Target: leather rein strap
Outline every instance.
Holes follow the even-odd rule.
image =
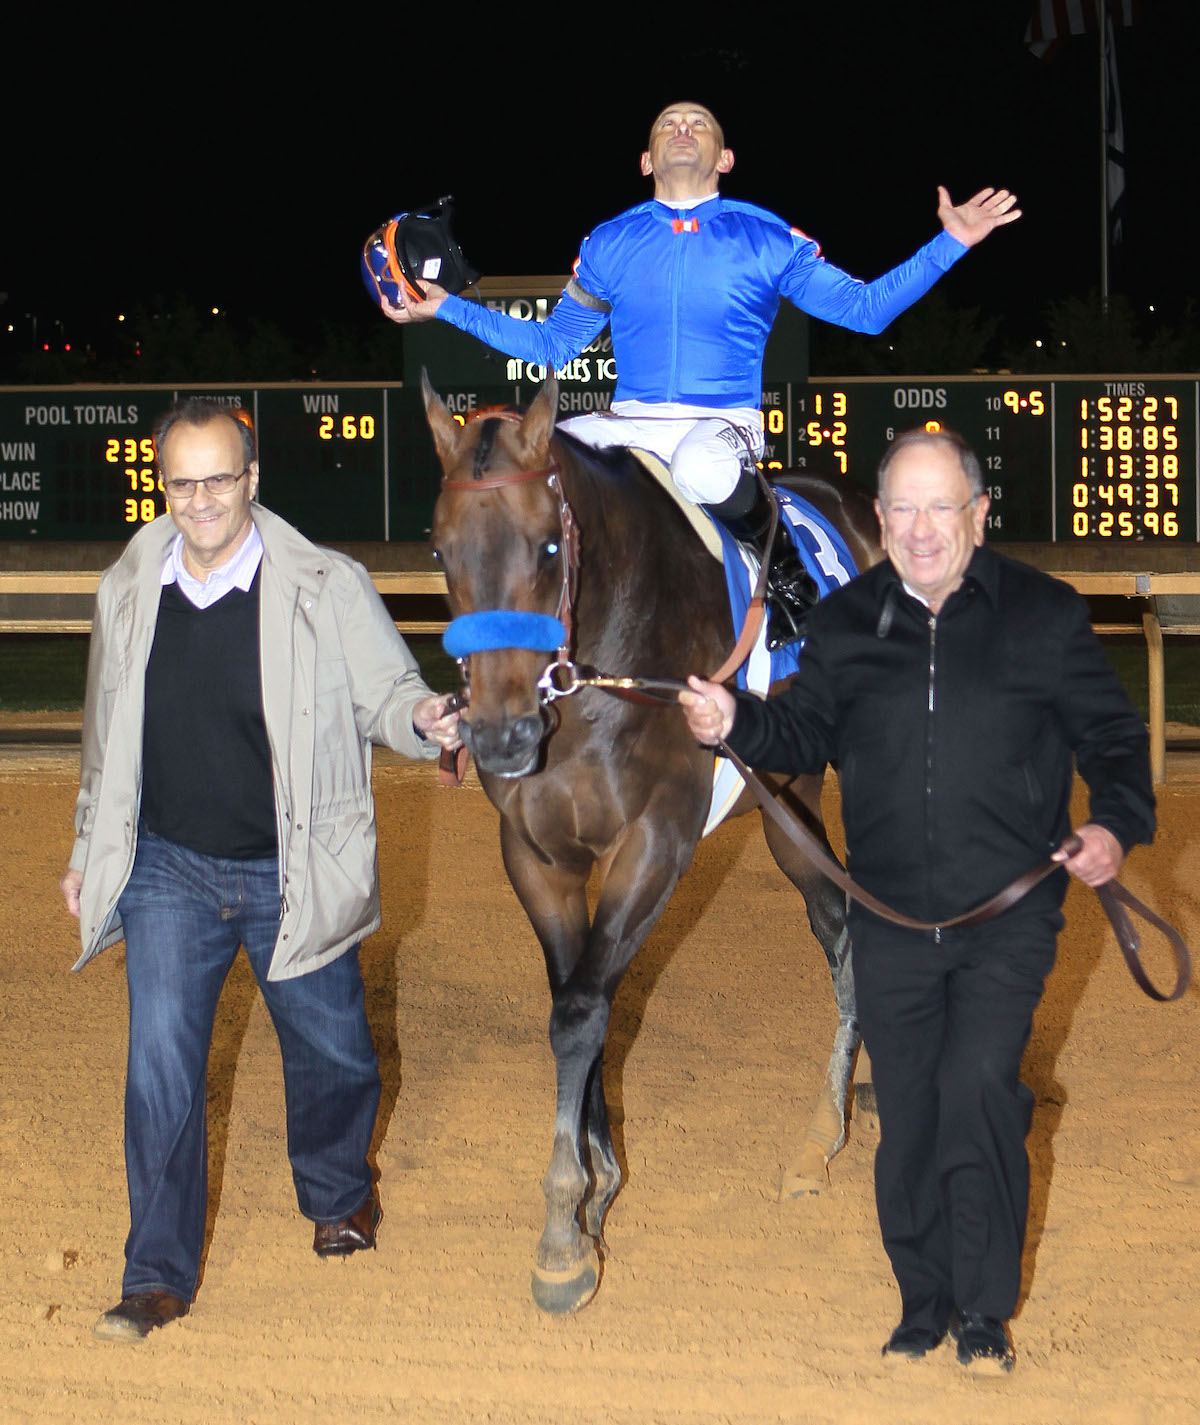
[[[794,815],[785,809],[744,761],[722,740],[717,748],[735,767],[762,810],[811,864],[851,898],[881,918],[902,927],[924,931],[980,925],[1008,910],[1061,865],[1049,858],[967,913],[938,922],[923,922],[896,911],[863,889]],[[1148,997],[1161,1003],[1176,1000],[1186,992],[1191,982],[1191,955],[1180,933],[1115,880],[1093,888],[1110,922],[1132,978]],[[1162,933],[1173,949],[1176,961],[1176,984],[1165,994],[1152,984],[1140,961],[1141,940],[1126,911],[1137,915]],[[564,697],[587,686],[621,694],[634,687],[647,698],[670,704],[687,685],[679,680],[626,677],[607,677],[577,669],[572,683],[557,694]],[[1083,843],[1071,832],[1060,847],[1074,855]]]
[[[707,681],[722,683],[733,677],[752,654],[766,614],[765,603],[771,551],[774,545],[780,518],[780,511],[777,496],[761,470],[756,470],[758,481],[766,496],[771,514],[757,581],[740,632],[730,653],[720,667]]]
[[[472,479],[442,479],[443,489],[484,491],[530,480],[547,479],[558,495],[562,512],[564,573],[559,615],[567,631],[567,641],[539,685],[548,702],[591,686],[622,696],[669,703],[687,684],[673,679],[610,677],[576,668],[569,656],[573,595],[578,563],[578,530],[562,487],[557,464],[547,468]],[[1006,911],[1061,865],[1048,859],[972,910],[938,923],[922,922],[897,912],[860,887],[796,817],[786,811],[742,759],[722,740],[718,749],[733,763],[762,810],[817,869],[850,897],[881,918],[902,927],[924,931],[981,925]],[[1161,1003],[1176,1000],[1185,993],[1191,981],[1191,956],[1181,934],[1115,880],[1094,888],[1109,920],[1132,977],[1147,996]],[[1170,943],[1176,956],[1177,979],[1169,994],[1155,988],[1138,958],[1142,942],[1126,911],[1130,911],[1158,929]],[[767,562],[764,558],[756,591],[735,648],[710,681],[725,682],[748,657],[763,618]],[[466,769],[467,751],[461,747],[456,754],[442,752],[440,774],[448,785],[460,784]],[[780,515],[774,493],[759,471],[773,511],[766,549],[770,550]],[[508,411],[480,411],[471,420],[493,417],[518,422],[521,416]],[[1074,832],[1065,839],[1061,848],[1074,855],[1082,844]],[[446,709],[466,707],[468,694],[455,694]],[[566,675],[569,683],[558,687],[554,672]]]
[[[942,928],[975,926],[991,920],[1012,906],[1061,865],[1050,859],[1030,870],[973,910],[935,924],[919,921],[895,911],[862,889],[797,819],[785,810],[746,764],[723,741],[718,744],[722,753],[733,763],[763,811],[815,867],[852,898],[884,920],[906,928],[928,931]],[[1094,888],[1113,930],[1132,977],[1148,997],[1160,1002],[1175,1001],[1185,993],[1191,980],[1191,954],[1180,933],[1114,880]],[[1177,976],[1175,987],[1167,994],[1157,989],[1146,974],[1139,959],[1141,940],[1126,912],[1126,908],[1159,930],[1170,943],[1176,956]],[[1073,855],[1080,849],[1081,840],[1072,832],[1060,847]]]

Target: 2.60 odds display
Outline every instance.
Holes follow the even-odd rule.
[[[770,385],[762,392],[766,468],[844,474],[873,489],[875,468],[888,443],[900,432],[918,426],[954,428],[976,449],[991,500],[988,537],[994,541],[1198,541],[1198,377],[1158,377],[829,379]],[[266,386],[188,388],[8,388],[0,391],[0,539],[125,540],[136,526],[164,512],[151,431],[154,420],[181,394],[199,394],[249,418],[258,433],[261,476],[260,498],[317,540],[340,542],[425,539],[440,479],[418,392],[398,385]],[[534,387],[522,383],[441,391],[451,409],[461,415],[490,405],[527,403]],[[584,388],[564,374],[559,396],[562,415],[607,408],[611,390]]]

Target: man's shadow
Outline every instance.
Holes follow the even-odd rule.
[[[1064,908],[1067,923],[1058,940],[1056,961],[1034,1019],[1033,1032],[1022,1063],[1022,1078],[1035,1095],[1032,1123],[1027,1142],[1030,1165],[1030,1196],[1017,1313],[1031,1294],[1038,1252],[1045,1232],[1055,1165],[1054,1143],[1069,1099],[1067,1090],[1057,1076],[1057,1066],[1089,982],[1107,949],[1115,950],[1111,930],[1098,901],[1088,889],[1072,881]]]
[[[447,868],[433,866],[432,833],[434,797],[455,795],[439,785],[433,767],[405,768],[401,777],[388,777],[386,757],[378,759],[384,763],[382,779],[377,771],[375,780],[383,926],[365,942],[360,955],[368,1021],[379,1062],[381,1098],[369,1154],[373,1177],[379,1179],[377,1154],[387,1138],[403,1083],[403,1056],[398,1034],[400,1020],[399,975],[404,942],[419,933],[427,917],[430,877],[447,874]]]

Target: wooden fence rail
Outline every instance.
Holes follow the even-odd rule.
[[[1147,649],[1151,764],[1155,783],[1165,782],[1166,766],[1164,636],[1200,636],[1200,623],[1161,620],[1156,601],[1161,597],[1200,596],[1200,572],[1163,572],[1052,570],[1045,571],[1075,587],[1085,597],[1120,596],[1136,601],[1140,621],[1093,623],[1098,635],[1143,634]],[[102,572],[97,570],[0,570],[0,597],[13,594],[33,596],[95,595]],[[445,581],[441,571],[425,569],[371,570],[371,578],[381,595],[408,598],[445,596]],[[65,617],[54,614],[18,618],[0,614],[0,633],[89,633],[91,617]],[[445,629],[446,619],[404,618],[396,620],[396,626],[404,634],[436,634]]]

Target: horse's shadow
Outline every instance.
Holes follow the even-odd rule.
[[[620,1164],[623,1182],[629,1181],[629,1168],[624,1139],[624,1073],[627,1059],[640,1034],[646,1011],[659,980],[690,933],[696,928],[742,853],[748,839],[760,833],[756,818],[739,818],[724,824],[698,846],[694,863],[682,879],[659,921],[638,950],[613,999],[603,1061],[605,1095],[608,1106],[614,1148]],[[803,900],[797,892],[796,907],[803,927],[807,929]]]

